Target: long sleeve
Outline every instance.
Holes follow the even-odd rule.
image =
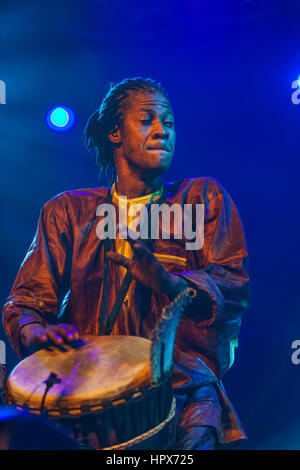
[[[250,286],[248,270],[248,252],[242,223],[237,208],[229,195],[223,187],[210,178],[202,199],[205,207],[204,236],[204,244],[202,250],[186,253],[189,257],[189,266],[195,268],[178,274],[188,281],[190,285],[197,289],[197,296],[191,307],[186,314],[186,321],[183,321],[183,335],[186,343],[189,336],[189,343],[194,351],[201,353],[209,351],[207,362],[211,365],[217,363],[214,368],[215,372],[219,375],[223,375],[232,364],[234,357],[234,349],[237,344],[241,321],[241,314],[248,308],[250,297]]]
[[[21,347],[19,337],[20,328],[27,323],[37,322],[45,325],[49,319],[58,317],[59,299],[67,285],[69,273],[68,266],[68,259],[70,255],[69,244],[70,233],[66,226],[66,219],[63,208],[59,205],[58,196],[44,205],[40,213],[37,230],[28,252],[19,270],[8,298],[3,308],[3,325],[14,349],[20,357],[24,354]]]

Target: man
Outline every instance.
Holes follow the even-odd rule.
[[[217,443],[225,443],[246,437],[237,417],[224,391],[220,379],[232,364],[234,348],[239,332],[241,314],[247,308],[249,300],[249,279],[246,268],[247,250],[241,221],[235,205],[226,191],[212,178],[185,179],[174,183],[165,183],[161,177],[171,164],[175,146],[174,116],[167,94],[160,85],[149,79],[135,78],[111,87],[100,108],[89,119],[84,136],[87,148],[94,152],[101,170],[113,184],[111,189],[102,187],[64,192],[46,203],[41,211],[37,233],[17,276],[10,295],[3,309],[4,324],[10,341],[20,357],[50,343],[60,345],[86,334],[104,334],[103,305],[110,311],[127,270],[133,279],[111,334],[150,336],[162,310],[176,295],[188,286],[195,287],[197,294],[191,305],[186,309],[177,330],[174,357],[173,385],[177,403],[177,449],[214,449]],[[180,240],[173,235],[168,239],[159,238],[147,241],[129,236],[125,241],[119,234],[106,256],[109,261],[108,280],[104,280],[104,244],[97,234],[97,206],[111,201],[116,208],[124,205],[162,203],[170,205],[204,204],[204,245],[198,250],[187,250],[185,235]]]

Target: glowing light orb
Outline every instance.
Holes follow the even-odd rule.
[[[49,128],[55,131],[60,132],[64,132],[70,130],[73,126],[75,122],[75,114],[69,107],[65,106],[57,106],[50,109],[47,114],[46,118],[46,122]]]

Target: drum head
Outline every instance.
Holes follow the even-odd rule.
[[[115,400],[122,398],[149,384],[151,379],[150,354],[151,342],[145,338],[128,336],[86,336],[81,338],[83,345],[75,349],[68,345],[65,352],[57,348],[43,349],[21,361],[12,372],[7,381],[7,388],[8,394],[14,403],[39,410],[41,405],[46,386],[44,382],[53,371],[62,382],[53,385],[48,392],[45,401],[44,407],[46,411],[90,408],[97,405],[104,406]]]

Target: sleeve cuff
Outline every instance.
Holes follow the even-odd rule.
[[[220,314],[223,307],[224,301],[223,295],[217,286],[205,272],[193,271],[189,272],[175,273],[179,276],[188,281],[189,285],[197,290],[197,295],[189,310],[188,315],[192,317],[197,321],[199,327],[206,327],[212,324]]]

